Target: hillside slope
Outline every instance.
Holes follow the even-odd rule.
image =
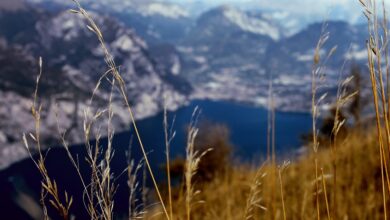
[[[18,10],[3,10],[0,14],[0,66],[0,126],[0,169],[15,161],[28,155],[21,142],[21,136],[23,132],[31,132],[34,126],[30,111],[35,82],[39,71],[38,64],[38,56],[43,58],[43,75],[39,91],[40,98],[44,111],[41,130],[44,146],[55,145],[58,135],[56,119],[57,110],[61,128],[68,131],[68,142],[73,143],[83,142],[82,122],[85,108],[95,86],[102,74],[106,72],[107,68],[104,62],[104,55],[96,38],[92,32],[87,29],[83,19],[66,11],[54,14],[47,11],[27,6]],[[102,29],[108,47],[119,67],[127,87],[127,94],[134,109],[136,118],[141,119],[155,114],[163,109],[163,95],[167,97],[166,101],[169,109],[174,109],[186,103],[187,97],[191,90],[191,86],[182,78],[173,74],[169,69],[160,64],[148,53],[148,45],[130,29],[123,24],[114,19],[93,14],[97,23]],[[117,132],[129,129],[130,119],[118,92],[114,91],[113,103],[116,115],[113,122]],[[103,79],[101,87],[95,95],[95,101],[92,111],[105,108],[111,90],[108,81]]]
[[[335,187],[333,180],[334,175],[332,167],[333,155],[331,149],[325,145],[320,145],[320,150],[318,154],[310,153],[284,167],[280,161],[278,167],[267,164],[261,166],[248,166],[234,167],[227,173],[214,179],[210,182],[195,182],[195,191],[199,190],[197,195],[193,198],[192,219],[278,219],[283,219],[282,193],[285,206],[286,219],[315,219],[317,215],[316,200],[316,189],[315,158],[318,158],[318,165],[323,168],[324,177],[321,173],[318,174],[320,214],[321,219],[328,219],[326,204],[328,202],[330,213],[335,213],[336,219],[383,219],[383,206],[379,150],[375,133],[368,129],[351,132],[348,137],[337,146],[337,157],[336,162],[337,178]],[[184,193],[180,188],[175,191],[173,204],[175,219],[186,219]],[[150,210],[150,216],[156,214],[156,210]],[[336,191],[336,203],[332,200]],[[159,219],[165,219],[161,214]],[[325,188],[327,193],[325,201]]]

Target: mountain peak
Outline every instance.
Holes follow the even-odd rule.
[[[203,14],[201,19],[203,20],[219,18],[223,17],[224,20],[245,32],[249,32],[254,34],[267,36],[276,41],[280,39],[282,34],[281,33],[278,26],[272,22],[260,13],[253,13],[246,11],[244,11],[230,5],[224,5],[213,9]]]
[[[165,17],[176,19],[183,17],[188,17],[190,13],[183,8],[182,8],[178,5],[174,4],[170,4],[157,2],[150,2],[152,3],[145,4],[139,7],[139,11],[142,15],[147,16],[159,15]]]

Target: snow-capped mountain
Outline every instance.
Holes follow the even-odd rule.
[[[266,93],[266,85],[262,82],[267,81],[271,74],[284,88],[289,82],[293,85],[299,75],[310,73],[313,53],[322,28],[322,22],[306,26],[310,21],[310,17],[297,16],[290,12],[264,9],[260,10],[250,3],[220,6],[208,10],[202,13],[194,20],[192,12],[187,13],[192,6],[197,7],[204,10],[211,5],[196,1],[188,5],[184,3],[135,0],[123,3],[117,0],[97,1],[86,5],[93,11],[102,11],[121,20],[128,26],[134,28],[137,33],[143,37],[151,48],[149,50],[166,70],[185,77],[198,90],[197,94],[207,94],[207,97],[218,99],[222,95],[229,98],[244,97],[252,97],[249,102],[263,103],[263,97]],[[334,22],[330,21],[326,30],[331,33],[329,41],[325,46],[324,52],[337,45],[338,49],[328,64],[333,73],[337,72],[346,58],[353,59],[358,62],[366,60],[364,50],[361,46],[365,39],[359,26],[343,22]],[[234,91],[231,95],[225,90]],[[192,95],[198,98],[205,95]],[[285,108],[289,109],[288,102]],[[235,89],[242,87],[239,91]]]
[[[141,15],[146,16],[161,16],[175,19],[184,18],[189,16],[189,12],[180,7],[180,6],[172,4],[166,4],[157,2],[153,2],[151,3],[142,5],[142,6],[137,9],[137,10]]]
[[[260,13],[243,11],[238,9],[231,6],[225,5],[210,10],[204,13],[198,18],[197,23],[197,31],[202,28],[208,28],[210,32],[212,28],[216,28],[221,29],[226,28],[226,31],[230,32],[233,31],[237,31],[246,32],[254,34],[268,37],[275,41],[281,38],[281,32],[278,24],[273,22],[265,17]]]
[[[209,99],[218,100],[225,99],[265,106],[267,102],[269,80],[272,75],[275,90],[278,94],[277,104],[279,109],[293,111],[308,110],[312,62],[315,47],[323,28],[323,23],[316,23],[306,26],[291,14],[274,11],[242,10],[237,7],[227,6],[216,7],[201,13],[198,17],[181,4],[147,0],[134,0],[130,1],[110,0],[103,1],[81,0],[82,4],[93,14],[106,37],[108,47],[115,57],[126,81],[129,95],[137,116],[141,118],[154,114],[162,108],[161,98],[163,93],[168,93],[170,106],[174,108],[184,103],[189,99]],[[0,128],[11,128],[0,131],[0,141],[4,146],[19,145],[18,131],[25,125],[29,130],[34,126],[29,122],[29,104],[37,70],[37,57],[42,56],[44,60],[44,76],[41,87],[45,93],[44,101],[49,110],[55,108],[55,102],[60,102],[61,109],[65,109],[64,127],[74,127],[74,118],[81,117],[83,106],[99,76],[106,71],[103,54],[94,35],[85,26],[83,20],[66,10],[73,7],[71,1],[28,0],[28,5],[19,0],[10,4],[0,3],[0,68],[0,102],[13,103],[9,105],[0,105],[0,118],[8,118],[7,113],[17,114],[18,120],[1,120]],[[340,68],[346,59],[359,64],[364,64],[366,57],[364,46],[366,37],[364,27],[340,21],[329,21],[325,30],[331,34],[321,53],[322,57],[335,46],[339,46],[327,64],[327,77],[335,86]],[[48,125],[43,129],[49,138],[54,125],[53,114],[48,113],[45,119]],[[16,154],[6,158],[15,158],[23,154],[6,146],[0,155]],[[128,121],[123,113],[117,120],[118,129],[125,128]],[[109,89],[106,85],[98,96],[99,100],[106,101]],[[115,102],[119,112],[123,109],[122,102]],[[71,134],[74,142],[81,140]],[[10,161],[0,162],[6,166]]]
[[[81,0],[77,1],[84,7],[87,8],[103,10],[110,10],[121,13],[131,11],[137,11],[145,16],[158,15],[175,18],[185,17],[189,16],[189,12],[183,8],[176,4],[170,3],[166,3],[157,1],[149,0],[130,0],[126,1],[118,0],[104,0],[100,1],[86,0]],[[51,0],[27,0],[29,3],[47,5],[49,2],[57,4],[57,6],[71,6],[75,4],[71,1]]]
[[[238,27],[244,31],[250,32],[256,34],[268,36],[274,40],[279,40],[281,37],[280,29],[277,27],[276,23],[271,22],[271,20],[264,18],[261,14],[257,14],[246,12],[241,11],[232,7],[223,7],[223,14],[230,22]]]
[[[338,21],[330,21],[326,23],[314,23],[295,33],[289,32],[275,19],[267,13],[241,11],[233,8],[224,6],[216,8],[202,14],[198,19],[196,25],[178,46],[176,51],[170,50],[172,54],[178,54],[181,59],[181,72],[194,86],[193,98],[226,99],[247,102],[266,106],[266,98],[268,94],[268,82],[271,76],[274,80],[274,87],[280,97],[278,104],[279,109],[291,111],[298,111],[309,109],[310,99],[306,94],[310,93],[310,75],[312,70],[314,51],[321,34],[329,34],[329,39],[320,52],[322,57],[337,45],[337,49],[326,64],[328,83],[337,86],[338,75],[345,61],[347,62],[346,70],[353,63],[364,66],[366,59],[364,48],[364,42],[367,37],[361,25],[352,25],[346,22]],[[288,14],[279,16],[279,21],[288,19]]]
[[[280,26],[280,30],[285,37],[288,37],[293,35],[297,33],[307,26],[307,22],[305,22],[300,18],[288,12],[284,11],[263,11],[263,16],[269,20],[273,21],[279,25]]]
[[[26,9],[7,11],[1,9],[0,16],[0,135],[0,169],[28,155],[21,141],[21,132],[31,132],[34,128],[34,123],[30,113],[32,96],[38,71],[38,57],[43,56],[43,77],[40,87],[41,101],[44,108],[41,125],[42,139],[44,146],[55,144],[58,136],[56,118],[58,113],[61,128],[68,130],[68,139],[70,143],[83,142],[82,121],[85,109],[95,85],[102,74],[108,70],[104,62],[104,54],[95,36],[86,26],[83,19],[77,15],[66,11],[53,14],[46,11],[26,6]],[[130,29],[115,19],[91,13],[104,35],[109,50],[114,57],[126,83],[127,94],[138,119],[148,117],[162,110],[164,93],[169,107],[173,109],[186,103],[186,97],[191,90],[191,86],[169,69],[160,64],[150,56],[147,43]],[[128,129],[130,121],[119,93],[114,93],[113,102],[116,115],[113,120],[116,131]],[[100,88],[95,95],[96,102],[92,107],[93,112],[103,107],[109,98],[110,88],[109,83],[103,80]]]
[[[262,81],[267,78],[266,69],[264,65],[266,58],[266,51],[270,44],[274,44],[283,36],[279,30],[279,26],[266,18],[261,13],[253,12],[247,12],[236,9],[229,6],[222,6],[210,10],[202,14],[197,20],[196,25],[192,28],[190,32],[178,45],[175,53],[178,53],[182,61],[182,74],[193,84],[195,89],[194,98],[229,99],[240,101],[246,101],[244,97],[252,97],[252,101],[264,103],[263,100],[254,97],[258,90],[264,88],[259,87]]]
[[[190,12],[178,4],[149,0],[131,0],[127,1],[117,0],[103,0],[99,1],[93,0],[81,0],[79,1],[84,8],[107,16],[114,17],[134,29],[148,44],[169,43],[175,42],[182,38],[188,31],[190,26],[192,25],[193,19]],[[71,1],[53,0],[27,0],[30,4],[52,10],[64,10],[64,8],[70,8],[74,7],[74,3]]]

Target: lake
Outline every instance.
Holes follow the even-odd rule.
[[[231,141],[234,146],[234,157],[247,161],[256,160],[256,158],[260,158],[264,159],[266,157],[267,135],[267,110],[263,108],[228,102],[216,101],[194,101],[188,106],[181,108],[174,112],[169,112],[168,117],[170,122],[175,114],[176,118],[174,128],[176,135],[172,143],[172,155],[175,156],[184,154],[186,135],[185,129],[191,119],[192,113],[197,105],[201,111],[199,121],[206,121],[225,124],[230,130],[231,136]],[[306,113],[276,112],[276,147],[278,155],[282,155],[287,158],[296,152],[297,149],[302,146],[301,135],[311,131],[312,122],[311,115]],[[159,155],[164,148],[163,119],[163,114],[161,113],[153,117],[143,120],[138,123],[139,129],[144,143],[147,148],[154,151],[154,155],[162,157],[164,155]],[[129,133],[124,133],[116,136],[127,144]]]
[[[267,109],[247,105],[221,101],[211,101],[199,100],[168,114],[170,120],[176,115],[174,127],[176,134],[171,147],[171,157],[184,156],[186,139],[185,129],[190,121],[194,109],[197,105],[201,110],[199,121],[206,121],[225,124],[231,131],[231,141],[234,146],[233,153],[233,158],[247,162],[260,161],[266,157],[267,135]],[[0,192],[2,196],[0,203],[0,213],[13,213],[13,219],[29,219],[24,212],[17,207],[13,201],[16,192],[20,189],[24,192],[32,195],[34,199],[39,199],[40,185],[40,176],[30,159],[12,165],[5,171],[0,172]],[[284,159],[293,159],[297,151],[302,145],[300,136],[311,131],[311,115],[307,113],[276,112],[276,143],[277,155]],[[74,205],[77,216],[87,217],[80,199],[81,186],[80,182],[63,149],[59,148],[50,150],[46,162],[49,172],[59,185],[76,197]],[[155,116],[142,120],[137,123],[144,144],[149,154],[149,158],[157,177],[160,181],[164,179],[164,172],[159,166],[165,162],[165,151],[163,127],[163,112]],[[117,175],[121,173],[126,166],[126,152],[133,132],[123,132],[116,135],[114,139],[115,154],[112,163],[112,170]],[[120,213],[127,210],[128,191],[126,185],[126,175],[122,175],[117,181],[120,187],[116,195],[116,212]],[[131,152],[134,159],[139,160],[142,156],[135,138],[134,139]],[[80,145],[72,147],[72,152],[83,159],[84,147]],[[88,173],[88,166],[82,166],[82,172]],[[14,213],[20,213],[16,217]],[[84,160],[80,160],[83,165]]]

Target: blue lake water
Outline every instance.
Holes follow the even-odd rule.
[[[176,136],[172,143],[172,155],[173,157],[179,154],[183,155],[185,146],[186,137],[185,128],[190,121],[195,107],[198,106],[201,110],[199,121],[205,120],[211,122],[224,124],[230,129],[231,141],[234,146],[234,157],[246,161],[256,160],[256,158],[266,158],[267,134],[267,110],[263,108],[228,102],[203,101],[194,101],[188,106],[181,108],[174,112],[169,112],[168,116],[171,120],[174,115],[177,117],[174,125],[174,130],[176,130]],[[276,112],[276,147],[278,154],[286,158],[293,157],[294,152],[302,145],[300,136],[311,131],[311,115],[306,113]],[[159,155],[164,148],[164,141],[162,121],[163,121],[163,114],[161,113],[153,117],[143,120],[138,123],[139,129],[145,145],[149,150],[153,150],[152,155],[163,157]],[[127,133],[119,135],[121,139],[126,140]]]
[[[224,124],[229,127],[231,134],[231,141],[234,146],[233,157],[247,162],[258,161],[266,157],[267,129],[267,110],[241,104],[219,101],[203,101],[193,101],[189,106],[183,107],[174,112],[169,112],[168,116],[171,120],[175,114],[176,118],[174,126],[177,134],[171,145],[171,157],[184,156],[186,139],[185,129],[190,121],[194,109],[197,105],[201,110],[199,121],[206,120],[212,122]],[[13,193],[19,188],[28,188],[30,192],[34,192],[35,198],[39,200],[40,184],[40,176],[30,159],[15,164],[5,171],[0,172],[0,192],[3,196],[0,208],[0,213],[21,213],[18,219],[27,219],[21,210],[15,206],[12,200]],[[311,115],[306,113],[296,113],[276,112],[276,142],[277,156],[284,159],[294,159],[294,154],[301,145],[300,136],[311,131]],[[75,196],[74,211],[80,219],[87,218],[81,199],[82,188],[80,182],[63,149],[54,147],[48,154],[46,161],[49,173],[68,192]],[[164,180],[165,172],[158,167],[165,162],[165,151],[163,125],[163,112],[157,115],[137,122],[138,127],[144,144],[149,154],[149,158],[156,176],[160,181]],[[112,170],[116,176],[126,168],[126,152],[133,132],[122,132],[115,136],[113,145],[115,149],[115,153],[112,163]],[[127,210],[128,191],[126,186],[127,176],[122,174],[117,180],[119,186],[116,196],[116,212],[121,213]],[[85,155],[84,146],[80,145],[72,147],[72,152],[79,156],[82,172],[88,176],[89,169],[82,159]],[[136,161],[142,158],[139,146],[134,138],[131,152]],[[106,140],[101,140],[103,146]]]

